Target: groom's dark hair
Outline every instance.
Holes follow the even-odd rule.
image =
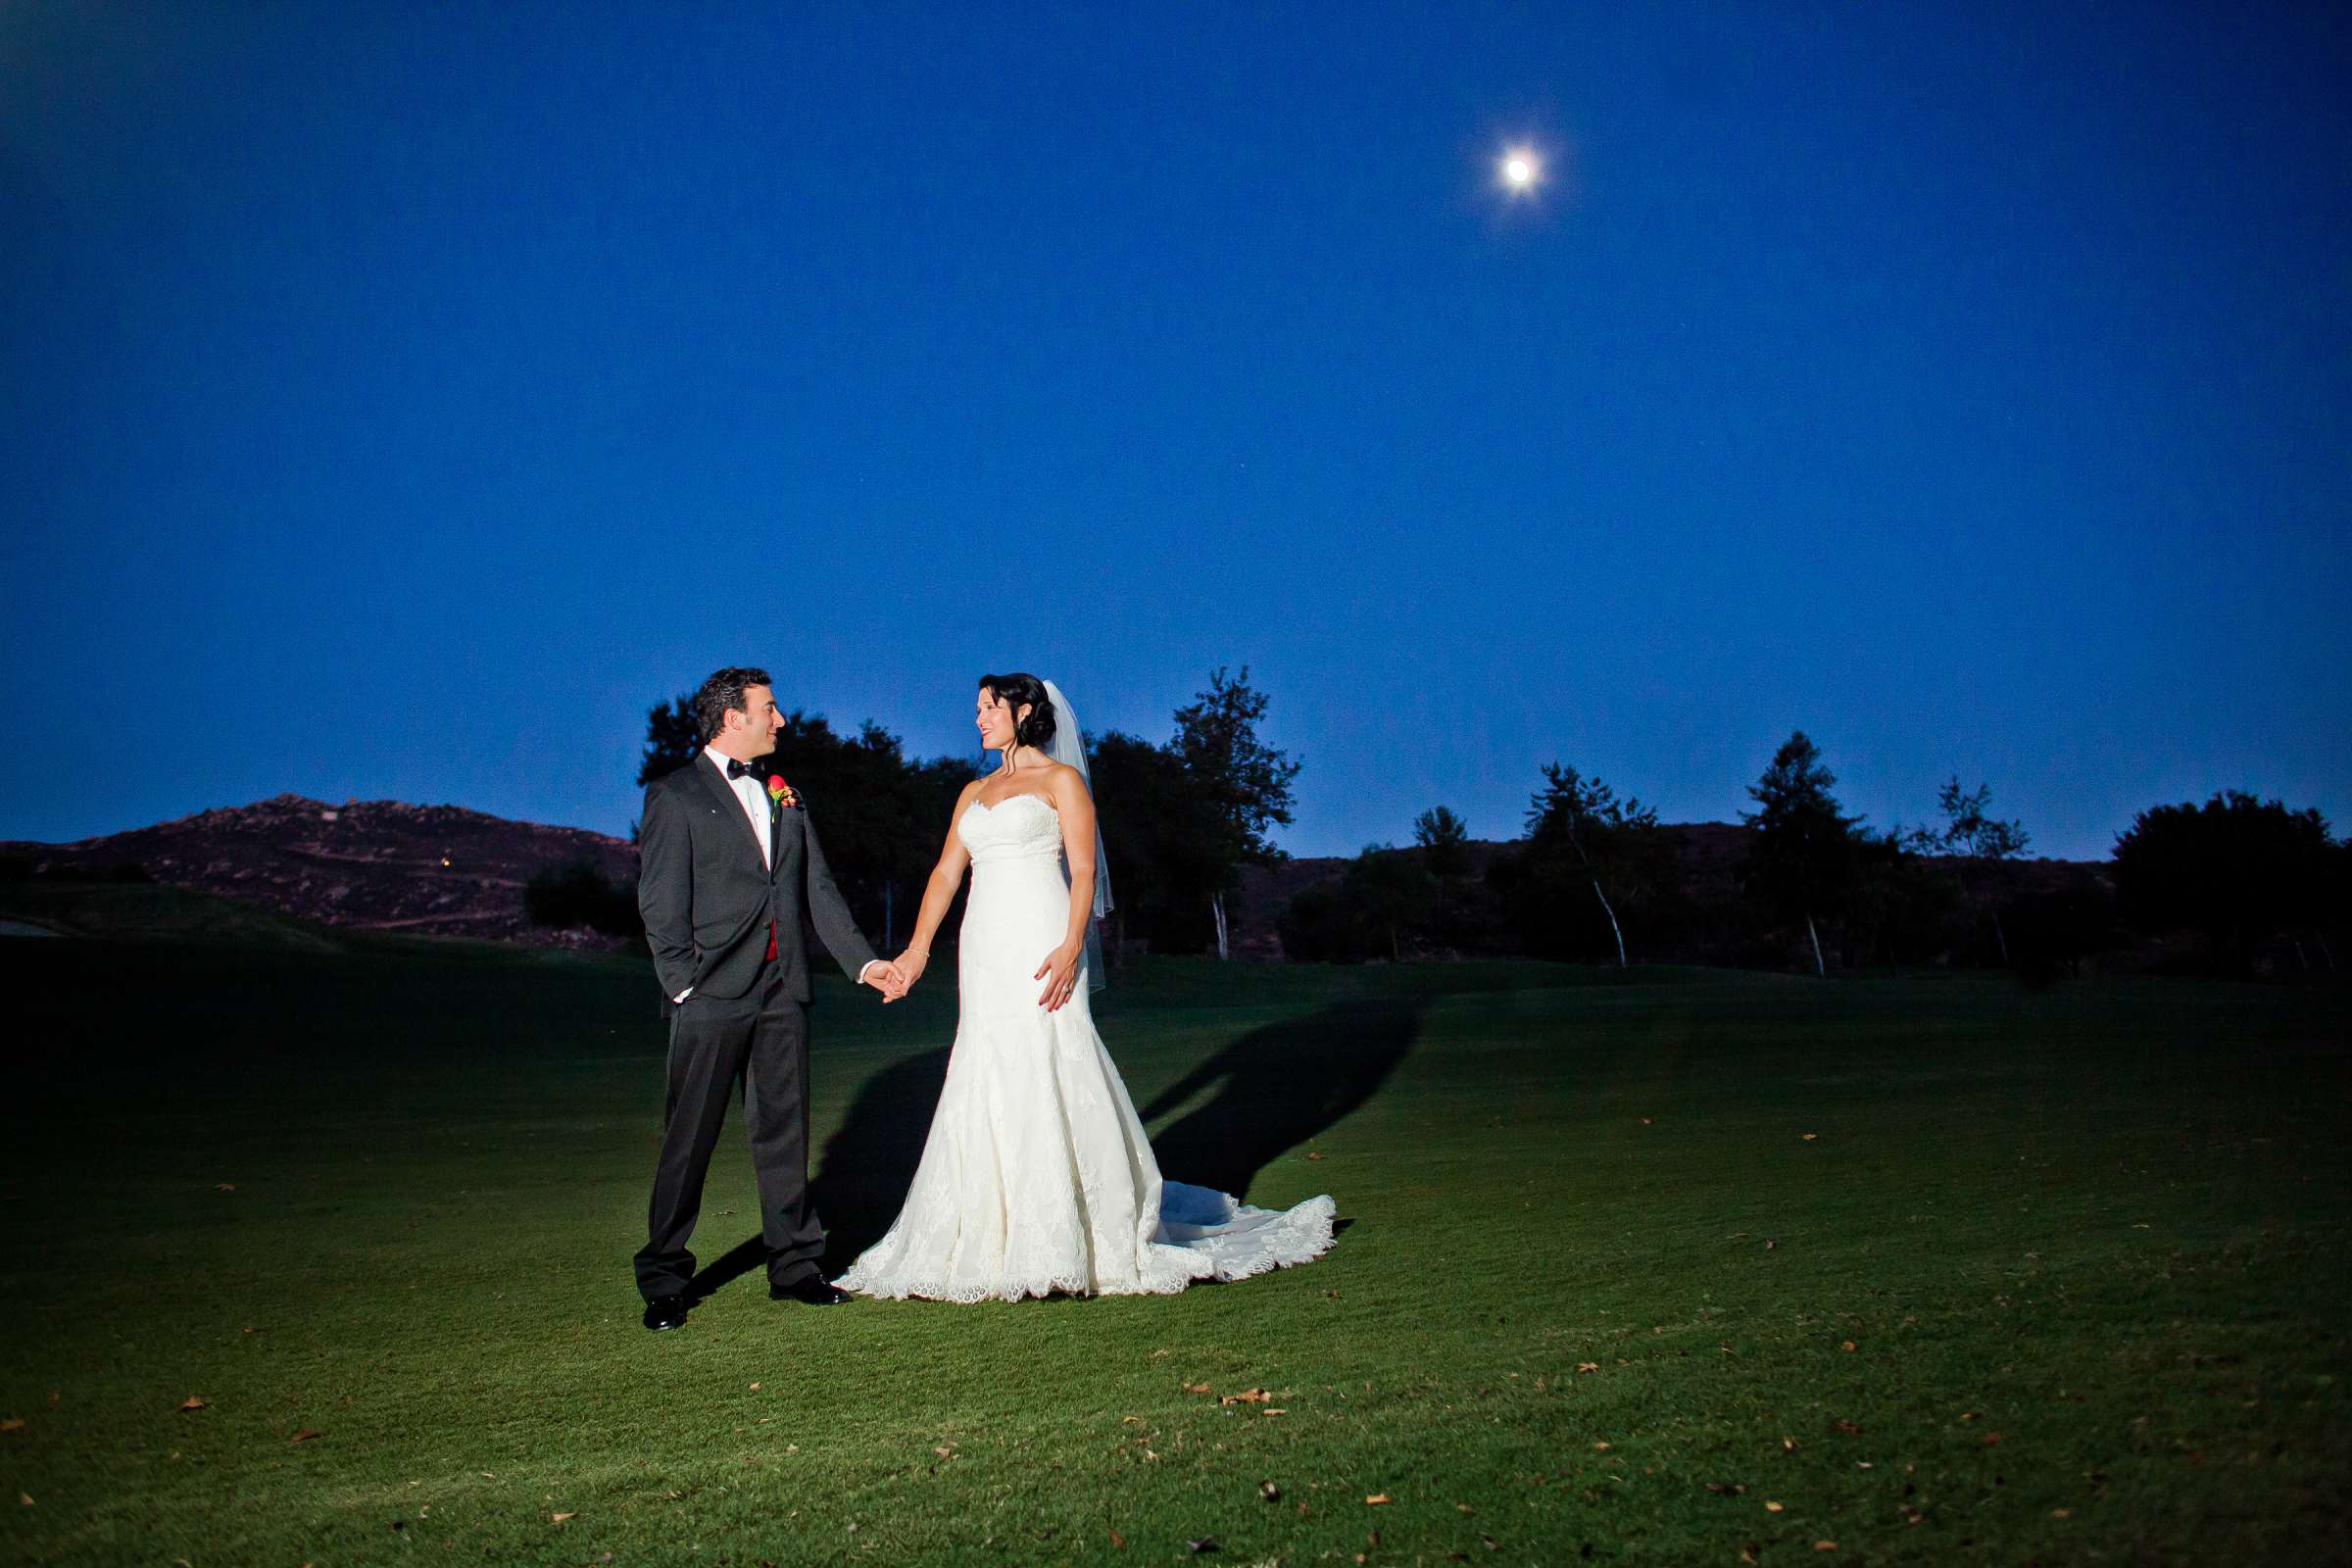
[[[707,745],[722,732],[725,712],[730,710],[745,710],[745,688],[753,686],[773,686],[766,670],[748,666],[728,666],[713,672],[700,687],[692,702],[701,738]]]
[[[978,684],[1008,705],[1015,714],[1024,704],[1033,710],[1027,717],[1015,720],[1015,740],[1020,745],[1042,750],[1052,742],[1057,727],[1057,715],[1041,680],[1032,674],[1016,673],[982,675]]]

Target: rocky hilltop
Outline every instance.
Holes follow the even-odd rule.
[[[248,806],[217,808],[164,823],[71,844],[6,843],[0,853],[29,864],[34,875],[131,875],[260,905],[299,918],[353,928],[506,940],[562,941],[562,935],[532,928],[525,917],[523,890],[532,874],[585,858],[615,879],[634,879],[637,852],[629,842],[588,830],[514,821],[453,806],[418,806],[390,801],[328,804],[290,793]]]

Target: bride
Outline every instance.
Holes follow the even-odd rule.
[[[1019,673],[982,677],[975,713],[984,746],[1002,753],[1002,766],[964,789],[899,970],[910,986],[923,974],[930,945],[969,864],[973,879],[958,950],[960,1018],[939,1101],[906,1200],[891,1229],[837,1283],[867,1296],[968,1301],[1067,1294],[1174,1294],[1198,1279],[1232,1280],[1315,1258],[1332,1245],[1335,1206],[1326,1195],[1278,1212],[1250,1207],[1220,1192],[1163,1181],[1138,1114],[1092,1020],[1089,993],[1103,983],[1092,924],[1110,906],[1080,732],[1066,702],[1052,682]]]

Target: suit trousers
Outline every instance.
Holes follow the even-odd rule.
[[[806,1006],[792,995],[778,966],[770,964],[753,995],[730,1003],[692,997],[671,1011],[665,1123],[649,1209],[648,1242],[633,1259],[639,1289],[646,1299],[686,1293],[697,1264],[686,1245],[697,1223],[709,1165],[736,1088],[741,1085],[760,1203],[761,1227],[771,1284],[788,1285],[818,1273],[825,1235],[808,1194],[808,1032]]]

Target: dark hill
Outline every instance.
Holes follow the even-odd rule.
[[[361,801],[334,806],[287,793],[247,807],[217,808],[157,825],[70,844],[6,843],[0,851],[38,877],[138,878],[250,903],[306,920],[360,929],[512,940],[562,940],[528,925],[522,892],[533,872],[585,858],[615,879],[634,879],[637,854],[628,842],[583,829],[513,821],[458,807]]]

